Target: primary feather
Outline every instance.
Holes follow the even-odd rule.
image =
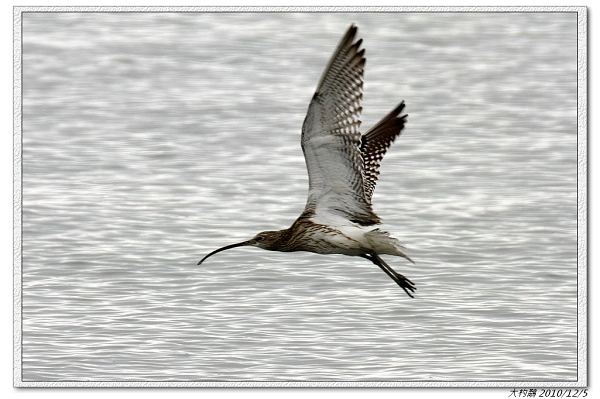
[[[364,49],[360,49],[363,40],[354,41],[358,29],[352,25],[342,39],[333,54],[321,78],[311,102],[303,125],[301,141],[309,177],[309,192],[305,211],[306,215],[329,213],[341,216],[352,222],[366,226],[380,223],[380,219],[372,209],[371,199],[376,183],[381,161],[388,148],[401,131],[405,123],[406,115],[398,116],[405,106],[403,102],[364,135],[359,132],[364,69],[365,65]]]

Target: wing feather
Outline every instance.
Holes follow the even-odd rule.
[[[368,131],[362,138],[361,151],[364,162],[364,192],[370,204],[372,196],[378,177],[380,164],[385,154],[393,142],[398,137],[405,126],[407,115],[399,116],[405,106],[403,101],[396,107],[390,113]]]
[[[302,129],[302,146],[307,166],[309,178],[309,192],[305,214],[317,214],[332,213],[357,223],[368,225],[379,223],[379,219],[372,209],[364,189],[364,165],[361,150],[362,140],[359,132],[364,69],[365,65],[364,49],[359,49],[363,40],[354,41],[358,29],[352,25],[343,37],[330,60],[321,78],[309,107]]]

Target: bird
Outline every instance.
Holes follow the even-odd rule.
[[[363,87],[363,79],[366,61],[365,50],[361,48],[362,39],[355,40],[358,29],[353,23],[347,30],[332,55],[319,81],[302,126],[301,143],[309,178],[308,198],[304,210],[289,228],[276,231],[266,231],[256,234],[252,239],[216,249],[200,260],[199,265],[217,253],[237,247],[252,246],[267,250],[284,252],[305,251],[321,254],[340,254],[365,258],[383,270],[409,297],[414,298],[415,284],[405,276],[397,272],[382,259],[380,255],[394,255],[416,263],[403,252],[404,248],[397,239],[377,226],[382,222],[373,209],[371,201],[378,177],[381,162],[389,147],[404,129],[408,115],[402,113],[406,105],[403,101],[364,134],[360,133]]]

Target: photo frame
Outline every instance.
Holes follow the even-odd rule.
[[[14,166],[14,348],[14,385],[20,387],[558,387],[577,389],[587,386],[587,11],[585,7],[423,7],[269,7],[15,7]],[[252,238],[258,231],[287,228],[305,208],[308,181],[301,144],[302,125],[313,93],[336,45],[353,23],[367,51],[362,120],[365,132],[401,101],[406,101],[407,124],[383,161],[372,205],[416,264],[390,257],[389,264],[416,283],[415,299],[408,296],[372,263],[357,257],[235,249],[197,267],[198,260],[217,248]]]

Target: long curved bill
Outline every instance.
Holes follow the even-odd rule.
[[[199,265],[203,263],[206,259],[215,254],[232,248],[243,246],[250,245],[250,241],[245,241],[243,242],[229,245],[218,249],[210,253],[203,258],[202,259],[198,264]]]

